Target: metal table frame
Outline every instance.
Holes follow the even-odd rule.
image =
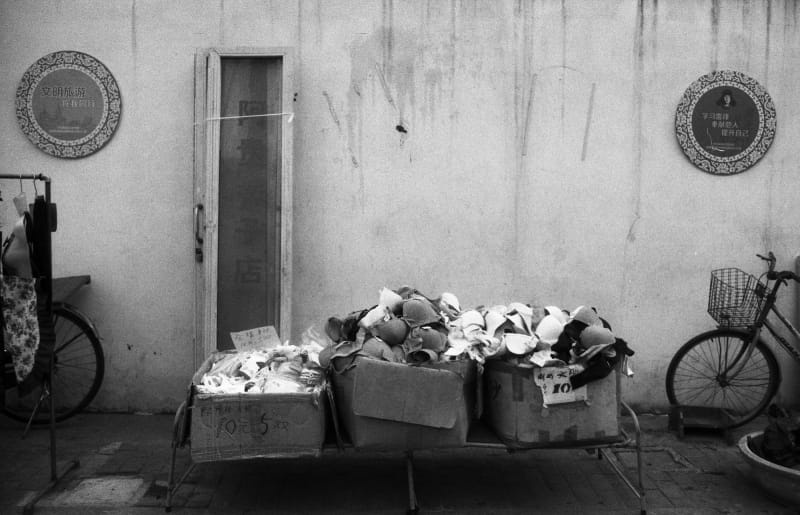
[[[479,440],[467,441],[465,447],[504,449],[510,452],[553,449],[583,449],[590,453],[597,453],[598,459],[606,458],[605,460],[639,500],[641,515],[646,515],[646,500],[643,482],[643,472],[641,430],[637,415],[627,403],[620,401],[620,405],[629,413],[634,426],[634,432],[630,436],[620,425],[620,438],[613,442],[589,444],[578,442],[558,442],[541,446],[526,448],[509,447],[496,438],[486,438]],[[173,496],[199,463],[192,462],[176,482],[175,475],[175,462],[178,449],[185,446],[186,425],[189,414],[188,400],[181,403],[174,417],[172,446],[165,507],[166,512],[171,512]],[[404,450],[407,477],[408,499],[408,514],[415,514],[419,512],[419,506],[416,494],[414,471],[414,450]],[[632,448],[636,454],[636,479],[629,478],[622,466],[612,455],[613,449]],[[342,439],[338,425],[337,416],[332,416],[336,442],[323,445],[323,454],[331,451],[339,453],[345,452],[353,447]],[[335,402],[332,389],[328,389],[328,398],[331,405],[332,413],[336,413]],[[268,458],[242,458],[246,459],[270,459]]]

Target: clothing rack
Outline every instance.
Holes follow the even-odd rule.
[[[47,201],[50,202],[50,197],[51,179],[47,176],[41,174],[0,174],[0,179],[30,180],[39,181],[45,182],[45,196]]]
[[[51,178],[40,173],[38,174],[0,174],[0,179],[26,180],[40,181],[45,183],[45,192],[44,196],[46,204],[51,205]],[[47,295],[47,303],[48,312],[52,312],[52,261],[48,255],[46,270],[41,271],[42,275],[42,279],[41,283],[42,289]],[[49,234],[48,232],[48,248],[51,248]]]
[[[32,513],[36,503],[56,486],[61,479],[70,471],[80,465],[77,460],[70,460],[62,473],[58,475],[56,455],[55,396],[52,386],[52,379],[53,361],[55,354],[54,349],[51,354],[49,370],[45,375],[42,394],[33,411],[23,434],[23,438],[27,435],[36,412],[46,398],[49,406],[50,465],[51,473],[50,481],[47,487],[38,493],[24,505],[23,514]],[[48,222],[50,230],[46,231],[46,246],[50,255],[46,257],[45,264],[39,276],[41,290],[46,298],[46,312],[52,316],[52,259],[51,234],[55,225],[52,218],[51,179],[40,172],[40,174],[0,174],[0,180],[27,180],[40,181],[45,183],[44,199],[48,207],[47,215],[51,218]],[[0,342],[4,342],[4,334],[0,330]]]

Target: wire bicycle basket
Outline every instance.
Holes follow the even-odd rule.
[[[708,313],[720,326],[731,327],[746,327],[754,324],[760,312],[767,287],[754,276],[737,268],[724,268],[712,271],[709,290]]]

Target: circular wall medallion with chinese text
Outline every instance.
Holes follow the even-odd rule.
[[[105,66],[92,56],[76,51],[58,51],[41,58],[26,71],[18,86],[16,98],[16,112],[19,124],[23,132],[38,148],[51,155],[63,158],[78,158],[90,155],[102,148],[112,137],[119,123],[121,114],[121,101],[119,89],[114,78]]]
[[[776,129],[776,113],[774,105],[767,91],[753,79],[736,71],[723,70],[710,73],[699,78],[686,90],[677,108],[675,124],[678,142],[689,160],[699,168],[712,174],[729,175],[743,172],[756,163],[767,151],[774,140]]]

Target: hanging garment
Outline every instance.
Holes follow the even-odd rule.
[[[32,223],[29,213],[25,212],[15,223],[10,234],[3,244],[2,256],[3,274],[29,278],[33,277],[29,234],[30,236]]]
[[[36,284],[37,310],[37,315],[39,331],[39,345],[35,354],[34,366],[26,381],[18,386],[18,393],[25,396],[27,388],[32,388],[41,384],[44,380],[46,375],[50,372],[51,362],[56,343],[54,319],[49,299],[50,293],[43,287],[41,279]]]
[[[11,275],[3,275],[0,287],[0,294],[2,298],[2,309],[5,343],[11,354],[17,382],[22,383],[32,371],[40,341],[37,298],[35,284],[35,280]]]
[[[46,200],[44,196],[38,195],[35,200],[33,205],[31,229],[29,235],[31,265],[36,277],[45,277],[49,283],[51,273],[52,263],[51,233],[56,230],[56,205]],[[50,284],[44,289],[49,292]]]
[[[14,231],[4,246],[2,258],[3,270],[0,288],[0,297],[5,344],[11,353],[17,385],[17,393],[21,396],[27,395],[36,387],[43,383],[49,371],[55,344],[55,332],[51,304],[51,286],[49,274],[51,263],[50,233],[54,228],[55,206],[47,202],[43,196],[37,196],[33,208],[33,216],[26,211],[15,226]],[[27,276],[19,272],[27,272]]]

